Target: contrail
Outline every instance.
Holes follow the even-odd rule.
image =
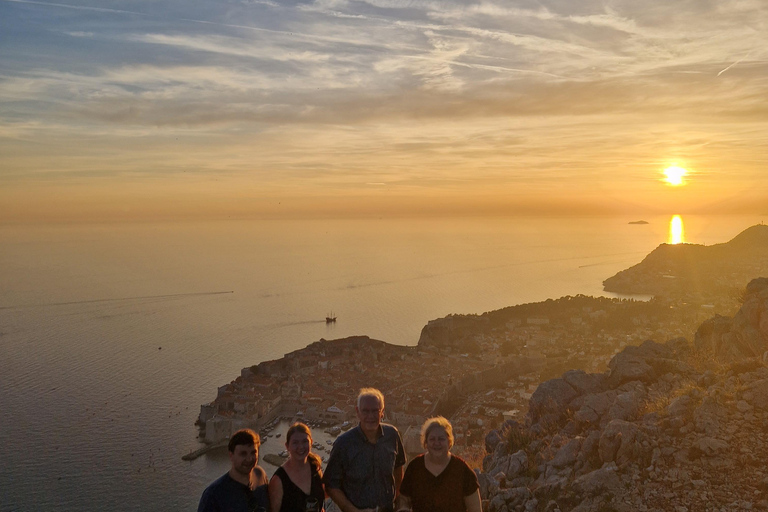
[[[172,294],[128,297],[107,299],[95,299],[76,301],[53,303],[35,304],[31,304],[12,306],[1,306],[0,310],[42,307],[58,306],[93,303],[110,302],[146,299],[173,298],[225,294],[231,294],[235,291],[216,291],[214,292],[199,292]]]
[[[371,45],[370,43],[336,37],[305,34],[303,33],[271,29],[246,25],[232,24],[203,20],[187,18],[171,18],[139,12],[87,6],[80,6],[68,4],[30,0],[0,0],[5,2],[37,5],[79,10],[132,15],[157,19],[170,19],[184,22],[247,30],[261,32],[284,35],[310,40],[339,43],[343,43],[361,46],[372,46],[387,47],[384,45]],[[405,49],[416,49],[406,45],[399,45],[398,48]]]
[[[15,3],[39,5],[54,7],[65,8],[80,10],[104,12],[135,15],[149,17],[149,14],[138,12],[96,7],[86,6],[79,6],[75,5],[46,2],[31,0],[2,0],[2,1]]]
[[[751,53],[751,51],[750,51],[742,58],[728,66],[717,74],[718,77],[722,74],[741,62],[748,58]]]

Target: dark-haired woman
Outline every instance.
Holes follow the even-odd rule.
[[[323,512],[325,494],[322,482],[321,463],[319,457],[311,452],[312,440],[310,428],[302,423],[295,423],[287,431],[285,445],[290,457],[277,470],[271,479],[269,485],[269,495],[272,512]]]

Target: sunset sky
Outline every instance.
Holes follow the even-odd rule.
[[[99,220],[145,218],[556,213],[768,213],[768,7],[764,0],[599,0],[427,1],[71,0],[67,2],[0,0],[0,220]],[[666,183],[664,171],[673,165],[688,170],[680,186]]]

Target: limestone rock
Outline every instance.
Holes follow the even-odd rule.
[[[700,327],[696,342],[711,341],[720,352],[715,361],[690,356],[691,346],[683,337],[663,343],[648,341],[637,347],[627,347],[610,361],[608,372],[598,375],[573,370],[541,384],[531,398],[525,423],[507,422],[485,437],[488,455],[483,462],[484,471],[478,478],[487,512],[559,511],[564,512],[651,512],[768,509],[768,471],[764,467],[768,454],[768,366],[768,345],[754,358],[743,355],[763,343],[768,323],[768,279],[751,282],[743,308],[734,320],[718,316]]]
[[[621,486],[621,482],[617,473],[617,467],[615,463],[610,463],[605,465],[601,468],[581,476],[574,481],[573,486],[576,491],[586,496],[594,496],[617,488]]]
[[[580,452],[584,438],[580,437],[576,437],[563,446],[559,449],[550,463],[553,467],[560,468],[573,465],[576,461]]]
[[[546,381],[539,385],[531,397],[529,404],[529,413],[532,420],[535,423],[545,418],[555,421],[563,416],[566,405],[578,395],[577,391],[562,378],[557,378]]]
[[[636,443],[636,439],[639,428],[633,423],[622,420],[612,420],[605,428],[600,438],[598,450],[600,459],[604,463],[616,462],[617,465],[625,464],[635,459],[638,456],[639,448]]]
[[[752,383],[748,388],[751,393],[750,400],[747,400],[753,407],[764,410],[768,410],[768,379],[763,379]]]
[[[714,456],[719,453],[723,451],[728,449],[728,442],[718,439],[709,437],[702,437],[695,443],[699,450],[708,456]]]

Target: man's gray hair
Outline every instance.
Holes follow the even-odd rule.
[[[384,407],[384,396],[382,392],[375,388],[362,388],[359,392],[356,403],[356,405],[359,409],[361,400],[365,397],[369,397],[376,398],[380,404],[380,408],[383,409]]]

